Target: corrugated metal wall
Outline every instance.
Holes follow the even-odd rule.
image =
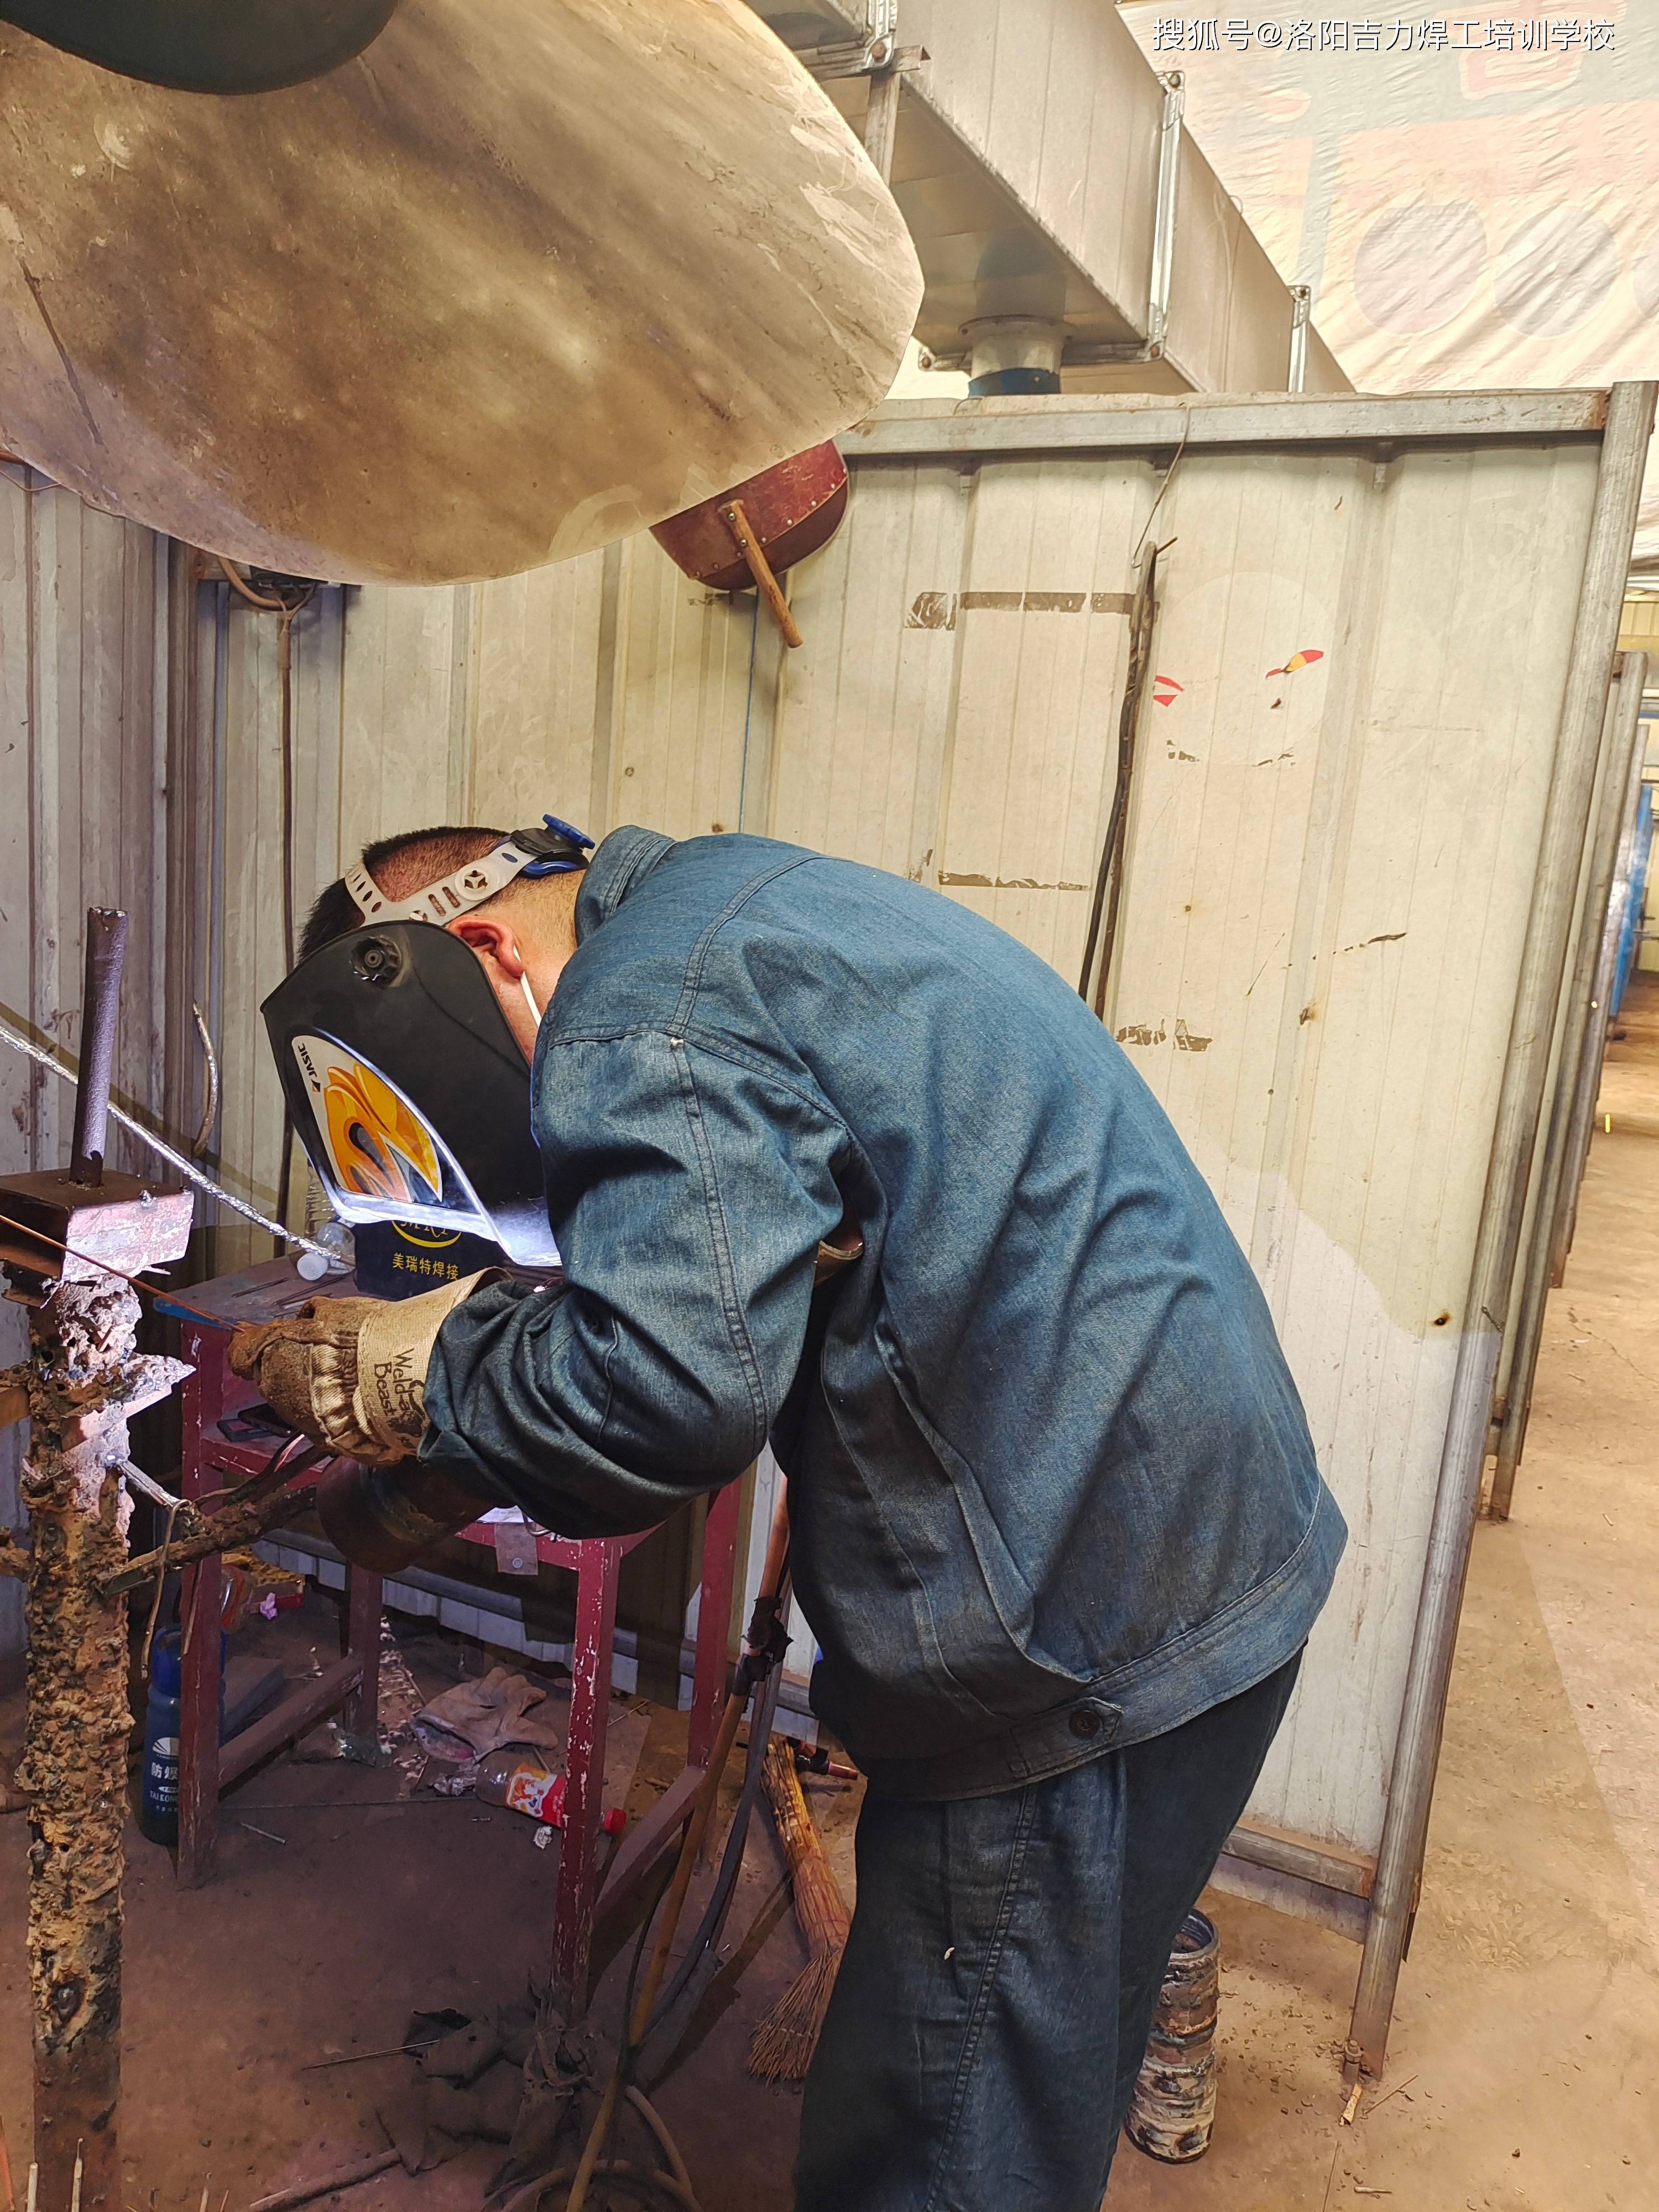
[[[163,1103],[166,942],[167,684],[167,580],[164,549],[149,532],[94,511],[18,465],[0,465],[0,1014],[45,1042],[78,1051],[85,908],[91,904],[122,905],[131,915],[114,1082],[123,1101],[159,1112]],[[0,1048],[0,1175],[58,1164],[67,1157],[74,1103],[70,1089],[16,1054]],[[21,1427],[0,1431],[0,1522],[15,1524]],[[0,1581],[0,1653],[21,1648],[21,1588]],[[0,1366],[21,1358],[26,1339],[22,1309],[0,1302]],[[112,1164],[137,1165],[130,1139],[112,1128]]]
[[[862,461],[842,534],[793,580],[805,649],[787,657],[751,600],[709,600],[644,540],[541,575],[451,592],[353,592],[299,641],[305,683],[315,686],[302,848],[308,892],[362,836],[455,815],[514,823],[550,807],[602,830],[634,819],[683,836],[741,827],[804,842],[938,884],[1076,975],[1111,771],[1136,548],[1150,524],[1163,542],[1154,696],[1143,709],[1126,906],[1109,1018],[1219,1195],[1268,1292],[1354,1541],[1254,1810],[1284,1826],[1370,1850],[1377,1840],[1576,609],[1599,462],[1594,441],[1516,436],[1358,450],[1296,445],[1131,452]],[[274,1187],[275,1088],[252,1011],[279,963],[272,895],[274,692],[259,616],[216,605],[226,809],[220,1021],[236,1131],[225,1155]]]
[[[684,836],[741,827],[805,842],[939,884],[1075,975],[1112,766],[1136,550],[1149,523],[1164,542],[1153,692],[1143,710],[1126,904],[1109,1018],[1210,1178],[1268,1291],[1355,1542],[1255,1811],[1306,1834],[1375,1848],[1417,1587],[1598,465],[1594,442],[1518,437],[1368,451],[1298,447],[1114,452],[860,460],[848,526],[792,582],[805,647],[787,656],[751,599],[711,599],[643,539],[555,570],[456,591],[321,592],[295,627],[295,888],[302,908],[365,838],[442,818],[518,822],[550,807],[604,830],[635,819]],[[256,1006],[283,970],[276,624],[190,572],[184,554],[13,471],[0,483],[0,696],[8,802],[0,827],[0,1006],[73,1049],[83,907],[118,900],[134,914],[118,1085],[188,1135],[204,1074],[189,1007],[201,1002],[220,1049],[223,1105],[209,1159],[268,1205],[276,1185],[281,1112]],[[2,1059],[3,1167],[58,1159],[67,1139],[67,1091]],[[258,1233],[227,1228],[203,1255],[220,1267],[266,1250]],[[1519,640],[1506,617],[1521,580],[1528,616]]]

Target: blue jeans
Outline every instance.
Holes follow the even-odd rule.
[[[1016,1791],[945,1803],[866,1800],[857,1833],[857,1911],[803,2103],[795,2212],[1098,2212],[1175,1937],[1244,1807],[1291,1694],[1300,1654],[1262,1683],[1171,1731]]]

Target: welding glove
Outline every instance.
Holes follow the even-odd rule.
[[[526,1744],[563,1753],[565,1733],[550,1720],[529,1717],[531,1709],[544,1703],[546,1693],[520,1673],[498,1665],[482,1679],[464,1681],[434,1697],[413,1718],[414,1733],[424,1748],[441,1759],[477,1759],[504,1746]]]
[[[286,1421],[342,1455],[374,1465],[391,1465],[416,1453],[426,1425],[423,1397],[425,1378],[439,1329],[448,1315],[477,1288],[501,1279],[501,1270],[487,1271],[403,1302],[354,1297],[311,1299],[293,1318],[237,1329],[229,1349],[229,1364],[238,1376],[257,1382],[266,1401]]]

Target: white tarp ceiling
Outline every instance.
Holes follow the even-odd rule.
[[[1379,392],[1593,385],[1650,374],[1659,356],[1659,6],[1652,0],[1593,0],[1592,13],[1571,15],[1553,0],[1474,0],[1451,15],[1406,6],[1340,19],[1266,0],[1236,14],[1164,0],[1128,0],[1121,11],[1156,68],[1185,72],[1188,125],[1286,281],[1310,283],[1318,325],[1358,390]],[[1655,454],[1638,532],[1637,564],[1659,568],[1659,454]]]

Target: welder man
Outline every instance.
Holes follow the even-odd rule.
[[[440,916],[474,954],[524,1054],[563,1289],[496,1280],[447,1312],[426,1366],[418,1467],[577,1539],[640,1530],[744,1473],[769,1439],[788,1477],[795,1588],[821,1649],[812,1703],[869,1778],[857,1837],[857,1911],[802,2109],[798,2212],[1097,2212],[1171,1947],[1263,1765],[1345,1539],[1261,1294],[1214,1201],[1154,1099],[1075,991],[1009,936],[931,890],[876,870],[746,836],[674,841],[629,827],[554,872],[514,872],[505,832],[448,828],[386,842],[317,904],[306,951],[374,919]],[[859,1255],[815,1290],[815,1261],[826,1241]],[[282,1342],[266,1341],[264,1376],[281,1389]]]

